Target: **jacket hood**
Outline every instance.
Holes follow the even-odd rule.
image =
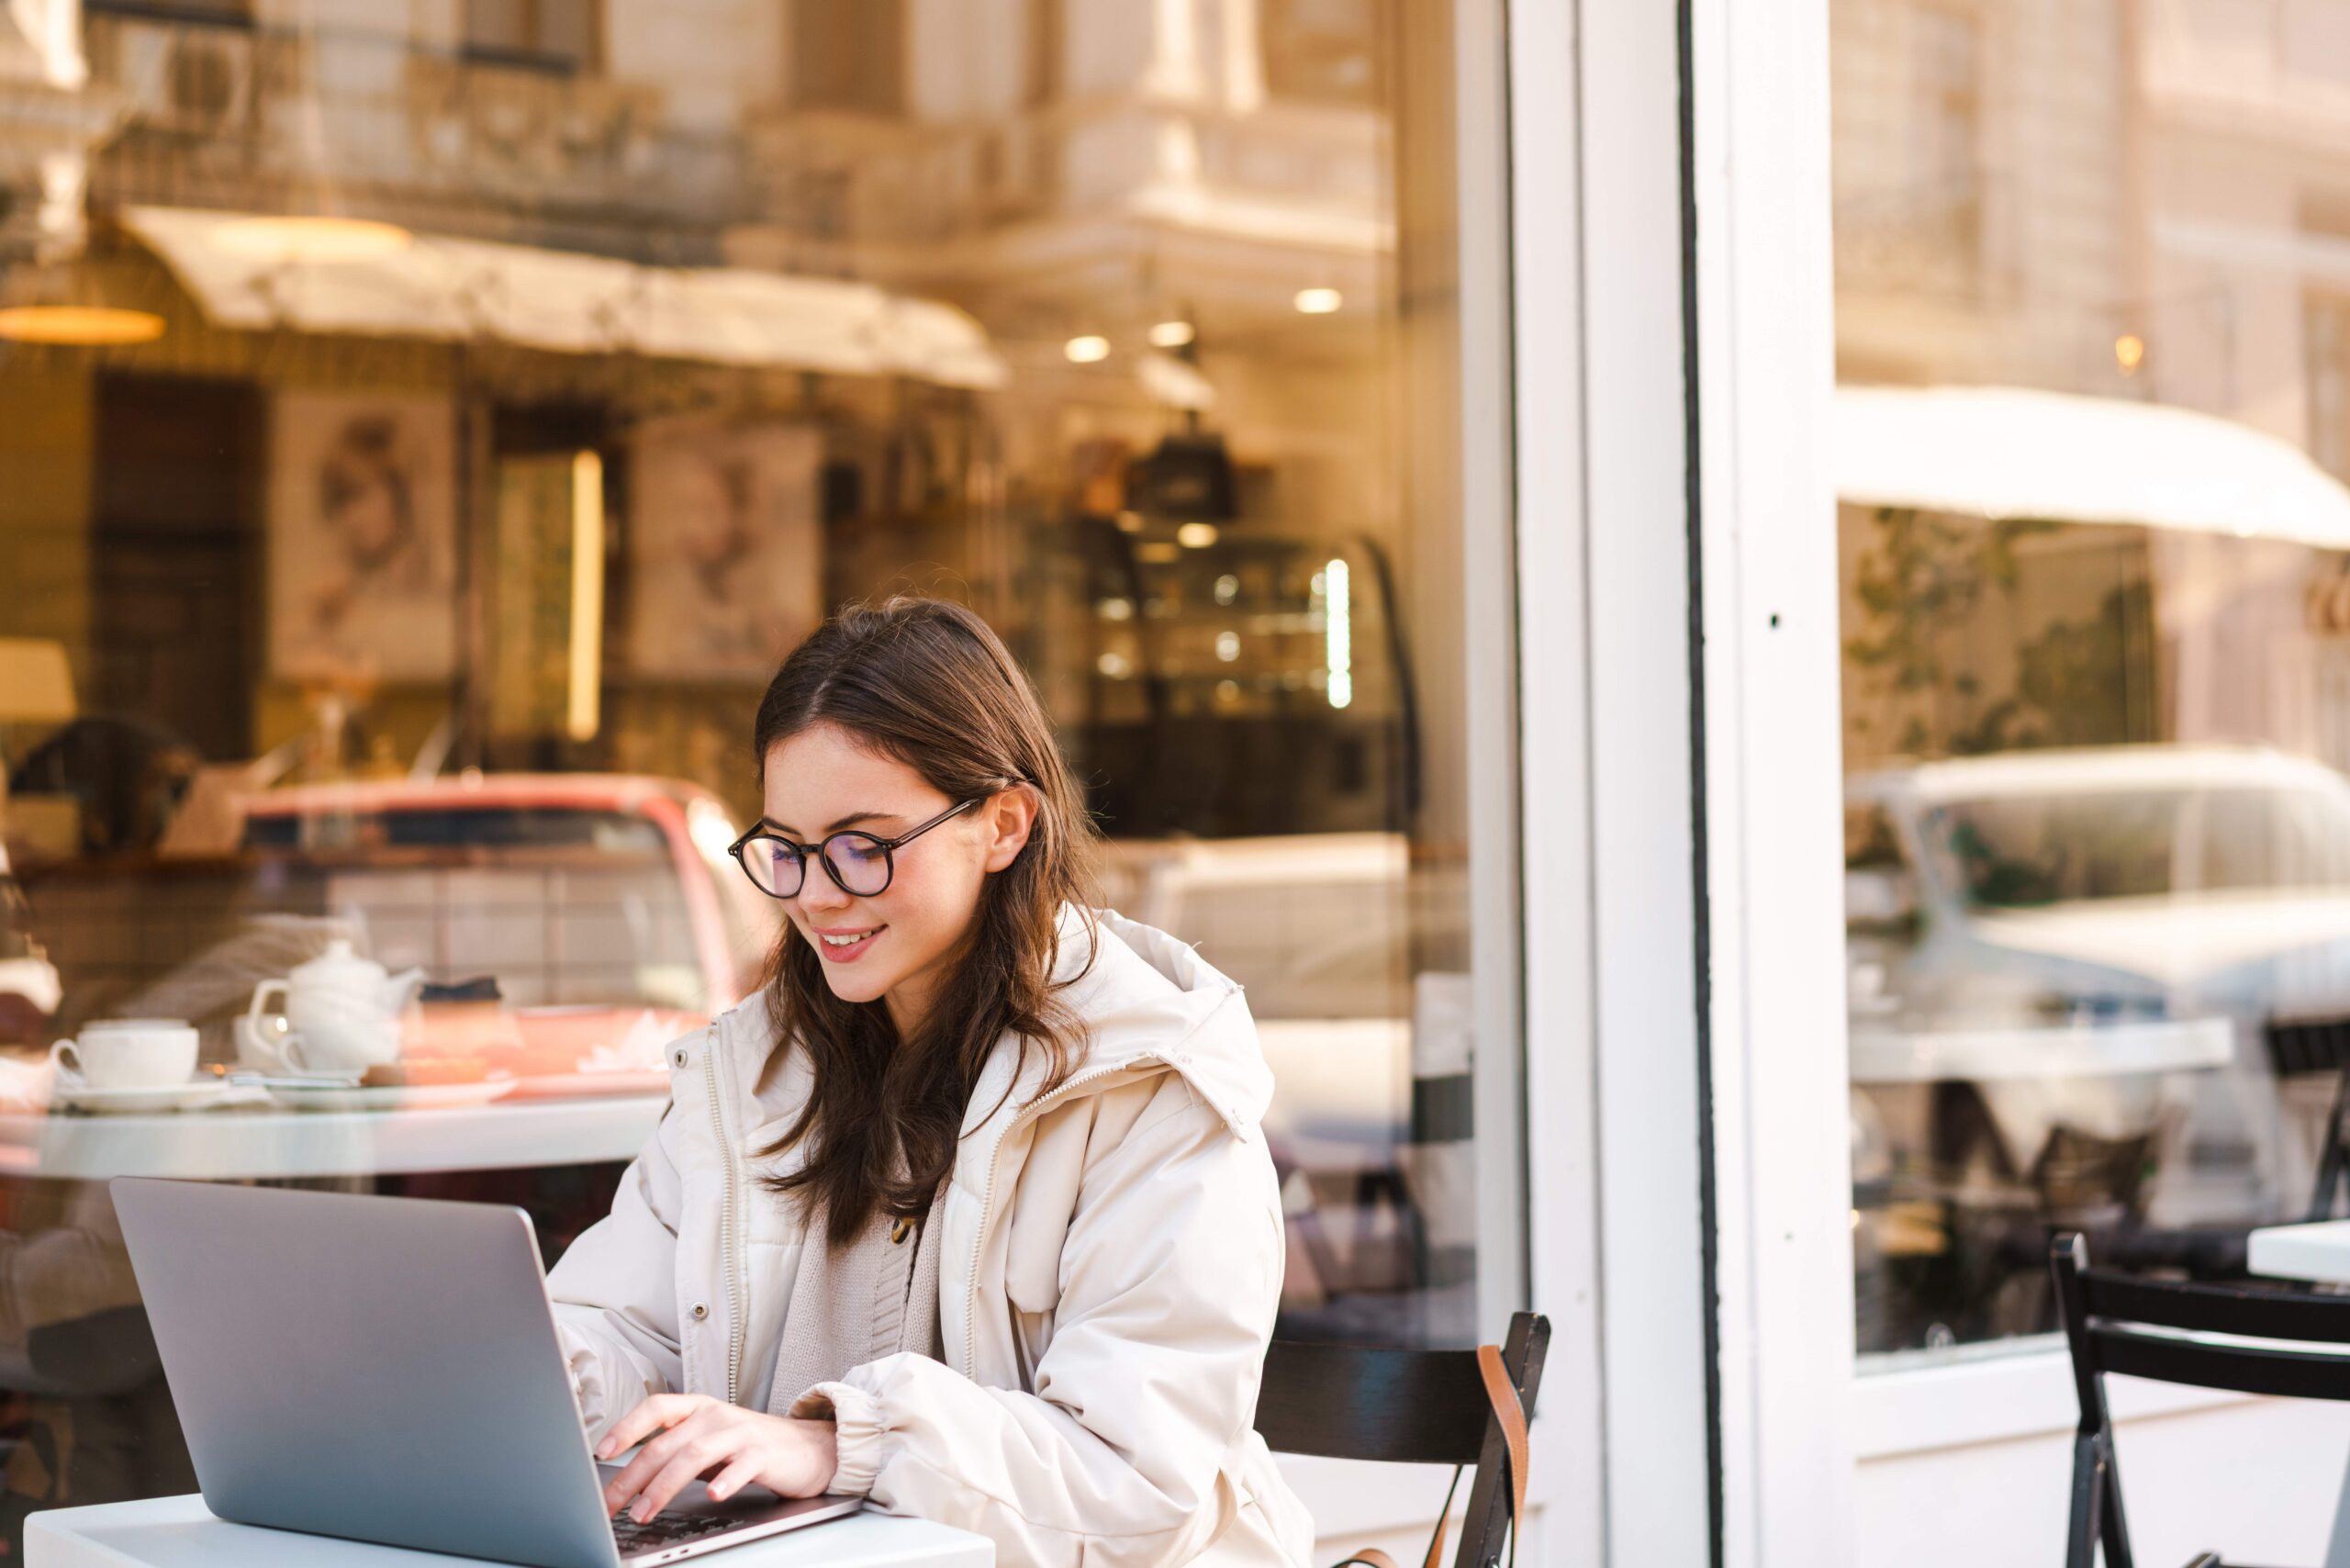
[[[1060,953],[1054,976],[1068,986],[1060,994],[1089,1027],[1088,1043],[1075,1071],[1087,1074],[1103,1067],[1161,1064],[1178,1072],[1243,1141],[1256,1137],[1275,1086],[1240,986],[1169,934],[1108,911],[1086,912],[1065,906],[1060,920]],[[988,1103],[974,1095],[975,1109]]]

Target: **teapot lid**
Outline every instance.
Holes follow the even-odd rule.
[[[296,984],[336,988],[381,986],[388,976],[383,965],[356,954],[349,938],[336,937],[330,940],[324,953],[291,969],[288,979]]]

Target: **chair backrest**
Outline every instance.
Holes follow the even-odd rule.
[[[1509,1522],[1504,1430],[1492,1415],[1474,1351],[1393,1350],[1277,1340],[1269,1349],[1258,1401],[1256,1428],[1275,1451],[1342,1459],[1477,1466],[1456,1562],[1461,1568],[1483,1568],[1498,1560]],[[1532,1420],[1550,1334],[1548,1319],[1535,1313],[1514,1314],[1501,1348],[1503,1362],[1528,1421]]]
[[[2086,1240],[2075,1232],[2055,1238],[2050,1258],[2057,1301],[2071,1355],[2081,1414],[2076,1442],[2072,1519],[2066,1560],[2071,1568],[2089,1568],[2095,1543],[2102,1540],[2107,1568],[2132,1568],[2103,1379],[2115,1373],[2204,1387],[2272,1395],[2350,1401],[2350,1359],[2333,1350],[2291,1349],[2292,1342],[2313,1346],[2350,1346],[2350,1299],[2229,1284],[2156,1281],[2090,1267]],[[2215,1341],[2192,1335],[2222,1335],[2266,1344]]]
[[[2333,1351],[2223,1343],[2182,1337],[2192,1332],[2325,1346],[2350,1345],[2350,1298],[2291,1293],[2256,1286],[2154,1281],[2088,1266],[2086,1242],[2076,1234],[2058,1237],[2052,1254],[2058,1300],[2080,1385],[2087,1393],[2088,1379],[2117,1373],[2185,1384],[2266,1394],[2350,1401],[2350,1358]]]

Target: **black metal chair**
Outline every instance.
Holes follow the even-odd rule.
[[[1377,1349],[1275,1340],[1266,1358],[1255,1427],[1275,1451],[1342,1459],[1454,1465],[1454,1489],[1462,1466],[1477,1467],[1454,1568],[1494,1568],[1511,1532],[1515,1494],[1523,1492],[1524,1475],[1511,1473],[1511,1439],[1485,1385],[1477,1351]],[[1527,1421],[1532,1419],[1550,1335],[1548,1318],[1523,1311],[1513,1316],[1500,1351],[1500,1364]],[[1449,1489],[1425,1568],[1437,1568],[1454,1492]]]
[[[2091,1568],[2097,1543],[2103,1541],[2105,1568],[2134,1568],[2114,1456],[2112,1426],[2103,1380],[2111,1373],[2244,1393],[2350,1402],[2350,1359],[2336,1352],[2213,1342],[2179,1337],[2187,1333],[2212,1333],[2277,1342],[2350,1346],[2350,1299],[2238,1285],[2164,1282],[2090,1267],[2086,1240],[2076,1232],[2055,1238],[2050,1258],[2060,1314],[2068,1340],[2081,1412],[2076,1440],[2066,1568]],[[2225,1568],[2218,1552],[2194,1557],[2187,1568]]]

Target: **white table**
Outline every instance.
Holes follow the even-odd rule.
[[[210,1180],[282,1180],[565,1165],[633,1159],[652,1133],[668,1100],[665,1094],[501,1100],[472,1107],[334,1114],[257,1105],[150,1115],[0,1114],[0,1176],[102,1181],[123,1175]]]
[[[27,1520],[25,1542],[28,1568],[424,1568],[428,1565],[479,1564],[477,1560],[227,1523],[214,1517],[196,1495],[39,1512]],[[716,1568],[993,1568],[994,1546],[987,1538],[927,1521],[868,1512],[696,1558]]]
[[[2252,1230],[2249,1237],[2248,1269],[2254,1274],[2280,1278],[2350,1284],[2350,1220],[2277,1225]]]
[[[2350,1285],[2350,1220],[2286,1225],[2258,1228],[2250,1232],[2247,1266],[2252,1274]],[[2350,1474],[2345,1475],[2342,1502],[2338,1504],[2325,1559],[2326,1568],[2350,1568]]]

